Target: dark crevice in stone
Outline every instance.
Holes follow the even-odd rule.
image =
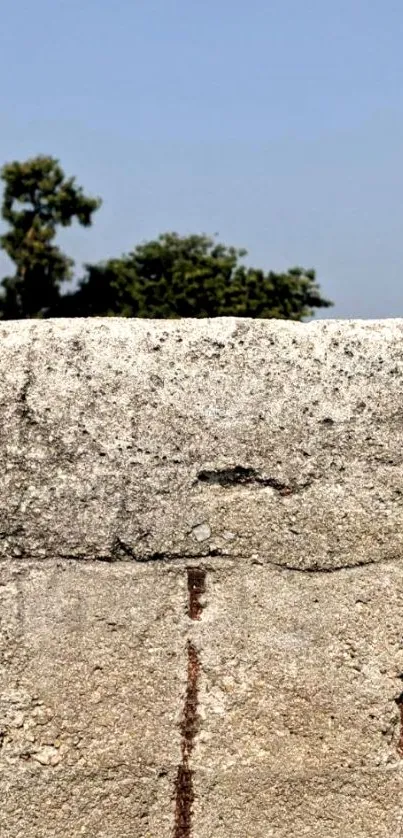
[[[0,540],[4,540],[10,538],[20,537],[25,534],[24,533],[24,529],[22,525],[18,525],[15,529],[11,530],[1,530],[0,533]]]
[[[158,551],[142,552],[128,544],[119,537],[116,537],[113,542],[109,559],[104,558],[103,561],[124,561],[128,559],[140,563],[147,563],[151,562],[177,560],[179,559],[188,560],[222,556],[229,555],[224,553],[218,548],[206,549],[205,553],[196,555],[172,552],[170,551]],[[97,556],[94,560],[100,560]]]
[[[25,552],[20,546],[16,545],[17,552],[13,552],[12,546],[8,550],[7,555],[0,555],[0,564],[19,560],[34,561],[42,563],[57,561],[88,563],[119,564],[149,564],[160,562],[167,564],[180,561],[186,562],[193,561],[202,561],[219,556],[223,558],[239,558],[238,556],[232,557],[228,554],[219,553],[215,550],[201,554],[185,554],[165,552],[157,552],[146,554],[139,554],[134,551],[123,553],[123,551],[118,553],[114,551],[108,554],[100,554],[96,555],[75,553],[59,553],[54,550],[49,551],[49,555],[37,555],[32,552]]]
[[[165,561],[174,558],[178,558],[178,555],[167,552],[156,551],[148,553],[143,553],[138,551],[129,545],[119,537],[116,537],[113,543],[109,562],[117,561],[116,562],[128,559],[139,563],[143,563],[157,561]]]
[[[271,560],[264,562],[259,562],[252,559],[252,564],[268,565],[282,571],[313,575],[328,574],[333,574],[348,570],[361,569],[368,567],[381,566],[384,564],[401,561],[401,557],[386,557],[379,560],[371,560],[345,564],[332,567],[320,567],[316,566],[308,567],[300,567]]]
[[[241,466],[234,466],[236,467],[218,470],[203,470],[198,473],[197,477],[197,481],[203,483],[213,485],[217,485],[228,488],[234,486],[250,486],[269,487],[273,489],[283,496],[290,495],[306,487],[310,484],[305,484],[302,486],[290,485],[274,477],[265,477],[253,468]]]
[[[22,420],[27,424],[33,426],[38,424],[33,412],[28,402],[28,394],[34,382],[34,378],[32,369],[28,368],[25,373],[25,378],[18,397],[19,407],[19,412]]]
[[[116,539],[110,553],[104,554],[78,553],[61,553],[54,550],[49,550],[49,555],[37,555],[29,550],[25,550],[23,545],[18,540],[15,545],[18,554],[13,552],[13,546],[9,547],[6,555],[0,555],[0,563],[20,560],[44,563],[49,561],[118,564],[149,564],[160,562],[167,564],[171,562],[206,562],[210,559],[219,558],[235,563],[241,560],[255,566],[273,568],[280,572],[313,575],[329,575],[354,570],[360,570],[371,567],[403,562],[403,556],[393,556],[333,566],[312,566],[304,567],[239,553],[229,553],[214,549],[208,550],[204,553],[195,554],[165,551],[159,551],[147,553],[140,553],[126,544],[120,539]],[[2,531],[0,535],[0,542],[15,534]]]
[[[403,691],[395,701],[399,709],[400,717],[400,730],[398,742],[397,746],[397,750],[400,756],[403,758]]]
[[[187,574],[189,598],[188,614],[191,619],[196,620],[200,620],[203,608],[200,598],[205,592],[205,587],[206,571],[201,568],[187,568]]]

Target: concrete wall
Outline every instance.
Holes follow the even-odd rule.
[[[110,320],[3,323],[0,330],[0,834],[11,838],[241,838],[396,838],[403,833],[403,698],[403,321],[298,324],[236,320],[155,322]]]

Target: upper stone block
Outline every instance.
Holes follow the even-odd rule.
[[[236,319],[169,321],[107,319],[9,322],[0,325],[0,555],[6,557],[96,559],[145,561],[158,558],[222,555],[305,570],[328,569],[390,560],[400,556],[403,540],[403,321],[325,321],[307,324]]]

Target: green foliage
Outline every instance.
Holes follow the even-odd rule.
[[[100,205],[100,200],[86,196],[81,188],[76,185],[74,177],[67,179],[56,158],[39,156],[22,163],[15,161],[4,166],[1,171],[4,189],[1,215],[10,228],[0,239],[1,246],[15,265],[15,274],[2,280],[3,292],[0,298],[0,316],[7,319],[46,316],[58,305],[61,284],[70,279],[73,263],[54,243],[58,227],[68,227],[75,218],[82,226],[90,226],[94,212]]]
[[[0,174],[4,184],[2,216],[9,228],[0,238],[0,245],[15,264],[15,274],[3,280],[0,295],[0,315],[3,319],[57,316],[112,316],[164,318],[233,316],[300,320],[313,314],[315,309],[330,306],[330,302],[323,298],[313,270],[294,268],[280,274],[247,267],[241,262],[247,251],[228,247],[205,235],[180,236],[175,233],[167,233],[154,240],[138,245],[130,254],[98,264],[89,264],[76,292],[61,295],[62,284],[71,279],[73,263],[54,242],[58,229],[69,225],[75,220],[83,226],[91,226],[93,214],[101,204],[99,199],[86,196],[74,179],[66,177],[58,161],[54,157],[39,156],[21,163],[15,161],[4,166]]]
[[[332,305],[322,297],[313,270],[306,271],[297,267],[281,274],[248,268],[240,262],[247,252],[225,246],[206,236],[196,235],[182,237],[174,233],[167,233],[155,240],[140,245],[129,255],[96,265],[88,265],[86,274],[77,292],[63,298],[61,312],[67,316],[102,316],[115,315],[133,317],[164,318],[233,316],[300,320],[312,314],[314,309]]]

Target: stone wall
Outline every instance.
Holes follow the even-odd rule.
[[[399,838],[403,833],[403,526],[403,321],[294,323],[233,320],[162,322],[93,319],[87,320],[4,323],[0,330],[0,834],[11,838],[241,838]]]

